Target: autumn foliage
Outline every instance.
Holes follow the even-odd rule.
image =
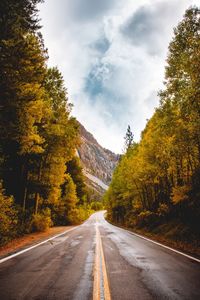
[[[76,148],[79,144],[79,130],[77,121],[70,115],[71,107],[62,75],[57,68],[47,68],[48,54],[43,41],[37,16],[37,4],[43,1],[37,0],[1,0],[0,5],[0,124],[0,177],[1,181],[0,192],[0,244],[17,235],[32,230],[44,230],[53,224],[68,224],[75,221],[77,223],[88,216],[89,206],[83,200],[83,195],[87,194],[81,167],[76,167],[79,178],[78,189],[69,172],[66,164],[75,158]],[[81,205],[85,205],[86,212],[83,216]]]
[[[138,144],[134,143],[129,146],[126,152],[122,157],[115,171],[111,185],[105,197],[107,204],[109,218],[115,222],[135,227],[141,227],[154,228],[171,220],[178,220],[199,234],[200,222],[200,12],[198,8],[194,7],[187,10],[183,19],[174,31],[174,36],[169,47],[165,77],[164,88],[160,93],[160,104],[152,117],[148,122],[141,136],[141,140]]]

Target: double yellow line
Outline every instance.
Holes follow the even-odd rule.
[[[96,225],[96,244],[95,255],[94,272],[94,276],[93,295],[93,300],[101,300],[99,299],[111,300],[111,298],[108,280],[104,255],[101,238],[99,229],[97,223]]]

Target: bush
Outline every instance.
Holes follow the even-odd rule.
[[[14,201],[12,197],[10,196],[5,196],[4,192],[1,181],[0,183],[0,244],[4,244],[10,240],[17,235],[17,228],[18,220],[17,211],[14,206]]]
[[[172,189],[172,201],[174,205],[175,203],[175,205],[185,201],[188,201],[189,200],[189,196],[188,194],[190,191],[191,190],[191,186],[187,185],[183,185],[185,186],[177,186]]]
[[[159,220],[159,216],[155,213],[147,210],[148,211],[144,211],[140,213],[137,217],[136,221],[136,225],[139,227],[153,227],[158,224]]]
[[[50,227],[52,226],[51,213],[50,209],[46,209],[41,212],[42,213],[34,214],[31,223],[31,231],[35,232],[37,231],[41,232],[45,231]]]
[[[95,211],[98,211],[103,210],[103,203],[98,201],[93,201],[91,204],[91,209]]]
[[[80,206],[77,208],[75,208],[70,211],[68,215],[68,223],[71,224],[79,224],[83,222],[84,221],[89,218],[89,217],[94,211],[88,207],[84,206]]]
[[[157,212],[159,216],[160,217],[164,218],[165,217],[169,214],[169,208],[166,204],[162,203],[160,203],[158,208]]]

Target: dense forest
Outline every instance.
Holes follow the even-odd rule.
[[[165,75],[164,88],[159,93],[160,103],[153,116],[147,123],[146,127],[142,133],[140,143],[135,143],[129,126],[125,139],[126,150],[116,169],[109,189],[105,196],[108,212],[108,218],[116,223],[135,228],[145,228],[149,231],[156,231],[159,226],[172,223],[170,231],[182,235],[182,239],[200,235],[200,10],[196,7],[191,7],[186,11],[183,19],[174,30],[174,35],[169,47]]]
[[[45,47],[40,30],[37,7],[41,0],[1,0],[0,5],[0,122],[0,243],[4,243],[17,235],[36,230],[44,230],[52,225],[64,225],[72,223],[78,223],[87,217],[90,212],[90,192],[86,187],[82,170],[79,160],[76,156],[76,149],[80,142],[79,133],[79,127],[77,121],[70,115],[71,107],[62,75],[57,68],[49,68],[47,64],[48,60],[48,53]]]

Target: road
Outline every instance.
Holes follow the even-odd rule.
[[[178,299],[184,299],[191,300],[200,299],[200,263],[177,253],[134,235],[127,231],[116,227],[106,222],[102,211],[92,215],[85,223],[66,233],[44,243],[26,252],[4,261],[0,261],[0,300],[13,299],[30,299],[83,300],[91,299],[95,300],[102,299],[109,300],[111,299],[122,300]]]

